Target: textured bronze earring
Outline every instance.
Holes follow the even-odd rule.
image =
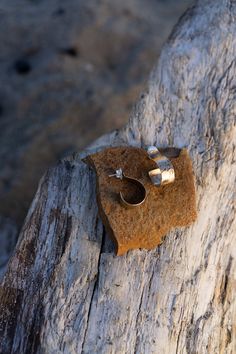
[[[149,171],[149,176],[151,180],[154,185],[159,186],[165,185],[171,183],[173,183],[175,179],[175,173],[174,168],[171,162],[167,157],[163,156],[157,148],[156,146],[149,146],[146,150],[149,157],[151,159],[155,161],[158,167],[154,169]]]
[[[145,186],[138,180],[134,178],[129,177],[124,174],[121,168],[120,168],[116,170],[114,174],[109,175],[109,177],[115,177],[121,180],[125,180],[131,183],[137,187],[138,187],[138,192],[135,196],[135,198],[129,199],[125,198],[122,192],[121,191],[119,192],[120,200],[121,204],[126,207],[129,208],[134,208],[143,204],[146,199],[147,194]]]

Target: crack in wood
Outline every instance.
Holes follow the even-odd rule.
[[[104,247],[105,240],[105,236],[106,234],[104,226],[103,227],[102,239],[101,242],[100,251],[98,259],[98,264],[96,278],[94,282],[94,284],[91,297],[90,300],[87,318],[86,323],[85,331],[81,349],[81,353],[83,353],[85,354],[84,349],[84,347],[86,343],[86,339],[89,323],[90,318],[91,314],[91,311],[94,299],[95,294],[98,289],[100,273],[101,259],[102,251]]]

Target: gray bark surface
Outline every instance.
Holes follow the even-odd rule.
[[[143,353],[236,353],[236,310],[235,301],[236,279],[235,164],[236,63],[236,2],[226,0],[201,0],[182,17],[163,49],[158,64],[150,78],[149,91],[143,95],[134,110],[127,127],[102,137],[81,154],[69,157],[47,172],[41,181],[36,195],[30,209],[1,287],[0,298],[0,350],[4,353]],[[123,256],[117,257],[100,221],[95,196],[95,174],[80,159],[88,154],[108,146],[128,145],[138,146],[151,145],[187,147],[192,158],[196,179],[198,219],[191,227],[177,229],[168,234],[163,244],[152,251],[142,250],[132,251]]]

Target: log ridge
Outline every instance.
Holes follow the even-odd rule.
[[[80,154],[69,157],[47,172],[42,179],[26,219],[17,244],[1,286],[0,297],[0,353],[123,353],[236,353],[236,308],[235,304],[236,274],[235,169],[236,59],[236,3],[232,0],[201,0],[183,15],[163,49],[159,61],[150,78],[148,93],[144,93],[135,107],[128,124],[122,129],[102,137]],[[95,174],[80,159],[107,146],[131,145],[140,146],[148,145],[187,147],[192,160],[196,178],[198,220],[190,227],[177,229],[169,233],[162,245],[151,251],[137,250],[120,257],[115,256],[111,243],[106,236],[98,214],[95,198]]]

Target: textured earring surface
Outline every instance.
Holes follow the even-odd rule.
[[[150,170],[148,173],[151,180],[154,185],[159,186],[169,184],[174,182],[175,178],[175,173],[174,168],[170,160],[166,157],[160,153],[156,146],[149,146],[146,150],[148,155],[150,159],[154,160],[156,162],[157,168]]]

